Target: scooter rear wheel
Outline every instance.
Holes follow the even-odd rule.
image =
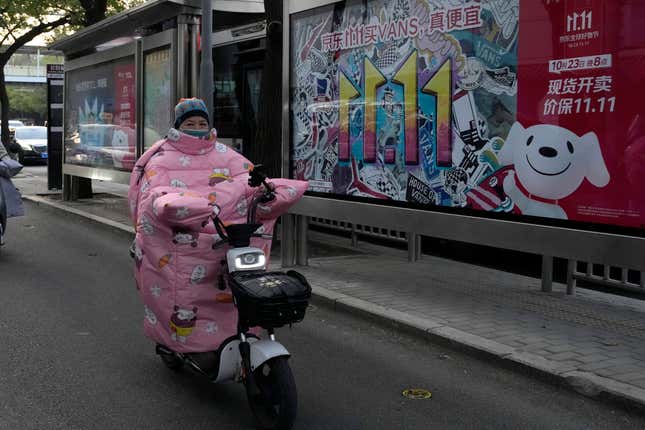
[[[297,414],[297,392],[294,378],[286,357],[276,357],[269,360],[253,372],[254,379],[260,393],[255,395],[252,394],[250,388],[247,383],[247,397],[252,411],[260,428],[268,430],[288,430],[292,429]]]

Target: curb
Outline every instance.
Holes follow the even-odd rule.
[[[563,386],[587,397],[609,401],[627,406],[645,410],[645,390],[614,380],[602,377],[592,373],[580,371],[534,354],[519,350],[488,339],[447,326],[430,318],[421,318],[321,287],[311,286],[315,302],[330,307],[335,311],[357,314],[380,323],[402,329],[411,334],[425,338],[452,348],[463,350],[469,354],[492,360],[510,369],[526,372]]]
[[[568,388],[588,397],[606,400],[645,410],[645,390],[591,373],[577,370],[540,356],[513,348],[494,341],[447,326],[430,318],[421,318],[321,287],[311,286],[314,301],[338,311],[362,316],[380,323],[402,329],[413,335],[420,336],[449,347],[463,350],[468,353],[488,359],[492,359],[504,366],[517,370],[528,371],[537,376]],[[96,215],[36,196],[29,195],[22,198],[34,203],[62,211],[87,220],[95,224],[106,226],[119,232],[134,235],[135,231],[133,227]]]
[[[68,207],[63,204],[44,198],[37,196],[27,195],[22,197],[23,199],[34,203],[38,205],[41,205],[56,209],[76,216],[87,220],[93,223],[108,227],[123,233],[134,235],[135,231],[133,227],[96,215],[74,208]]]

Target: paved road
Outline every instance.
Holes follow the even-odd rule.
[[[27,217],[10,220],[8,243],[0,256],[0,291],[3,311],[0,320],[0,429],[253,429],[241,385],[214,386],[188,372],[176,374],[168,371],[155,356],[152,345],[140,333],[141,310],[131,276],[127,236],[27,203]],[[299,388],[300,408],[298,423],[299,429],[424,429],[431,428],[552,429],[645,429],[644,417],[499,368],[482,361],[318,306],[301,325],[277,333],[294,355],[291,361]],[[400,395],[405,387],[424,387],[434,392],[431,400],[407,400]]]

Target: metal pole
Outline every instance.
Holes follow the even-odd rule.
[[[309,221],[307,216],[299,215],[301,216],[297,216],[297,240],[296,244],[297,248],[297,252],[296,261],[298,265],[303,266],[308,266],[308,223]]]
[[[547,255],[542,255],[542,292],[552,292],[552,286],[553,264],[553,256]]]
[[[356,229],[356,225],[352,223],[351,226],[351,246],[355,248],[356,247],[358,246],[358,235]]]
[[[282,159],[281,174],[283,178],[291,178],[290,163],[290,158],[291,154],[290,147],[290,114],[289,110],[290,94],[290,83],[289,79],[290,57],[289,53],[290,45],[289,9],[290,1],[283,1],[283,17],[282,26],[283,44],[282,67],[282,114]]]
[[[175,104],[179,98],[188,97],[188,78],[186,74],[187,67],[187,41],[186,37],[188,34],[188,25],[184,16],[183,15],[177,25],[177,40],[176,45],[177,49],[176,70],[176,98],[174,101]]]
[[[169,109],[171,114],[168,118],[172,118],[174,113],[174,107],[178,100],[178,89],[177,78],[178,72],[177,68],[178,58],[178,31],[176,27],[175,29],[171,30],[172,34],[171,55],[172,60],[171,64],[176,65],[170,69],[171,77],[170,98]]]
[[[212,4],[211,0],[202,0],[202,22],[201,45],[201,56],[200,83],[199,87],[200,91],[200,96],[204,101],[208,109],[210,118],[212,119],[213,107],[213,97],[214,77],[212,51],[212,25],[213,17]]]
[[[412,232],[408,232],[407,236],[408,252],[408,261],[411,262],[416,262],[417,260],[417,247],[418,243],[417,238],[417,234]]]
[[[135,156],[137,159],[142,155],[145,150],[144,147],[144,126],[145,122],[144,115],[144,90],[145,86],[144,81],[144,70],[145,64],[143,50],[143,40],[139,39],[136,40],[135,65],[136,93],[136,112],[135,117],[136,131],[137,139],[136,137]]]
[[[199,71],[198,67],[199,61],[198,41],[199,33],[199,24],[197,22],[189,25],[190,33],[189,42],[190,64],[190,89],[189,91],[190,95],[196,97],[200,95],[199,90]]]
[[[69,175],[65,175],[64,173],[63,178],[63,197],[62,195],[63,201],[70,201],[71,199],[71,176]]]
[[[281,257],[282,267],[292,267],[294,264],[294,221],[295,215],[289,214],[284,214],[281,219]]]
[[[577,261],[569,259],[567,267],[567,282],[566,295],[574,295],[575,293],[576,281],[575,274],[577,266]]]

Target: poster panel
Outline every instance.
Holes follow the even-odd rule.
[[[136,150],[136,96],[134,58],[130,57],[119,61],[104,63],[67,72],[65,98],[65,163],[94,167],[130,171],[134,166]]]
[[[572,0],[564,2],[541,0],[349,0],[291,15],[291,145],[292,177],[310,180],[310,190],[334,195],[387,200],[430,208],[434,206],[562,220],[645,228],[645,191],[638,185],[645,172],[645,112],[638,87],[645,77],[645,33],[637,31],[645,22],[645,4],[626,0]]]
[[[144,63],[144,149],[148,149],[157,141],[164,137],[169,129],[172,125],[171,87],[171,72],[172,68],[170,48],[165,48],[145,54]]]

